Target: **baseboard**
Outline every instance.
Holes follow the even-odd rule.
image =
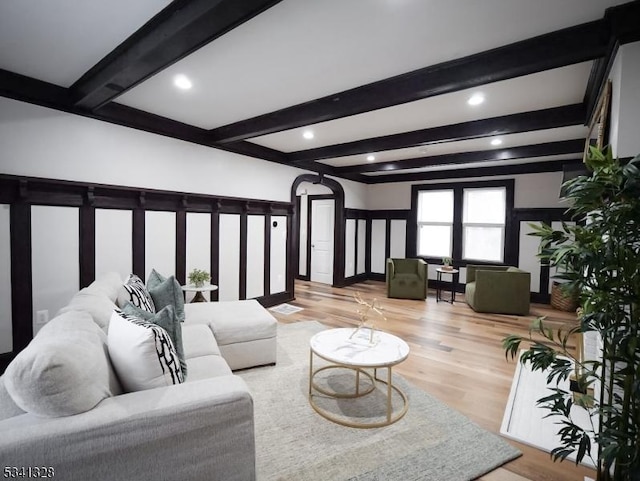
[[[284,291],[279,293],[262,296],[255,299],[262,305],[262,306],[266,308],[294,300],[295,298],[292,293],[288,291]]]
[[[376,273],[369,273],[368,276],[368,280],[383,281],[383,282],[386,281],[386,274]]]
[[[363,274],[353,275],[355,276],[346,277],[341,285],[335,287],[343,287],[351,285],[356,283],[363,282],[369,279],[369,276],[365,273],[361,273]]]

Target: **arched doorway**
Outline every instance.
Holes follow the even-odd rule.
[[[344,283],[344,237],[345,233],[344,212],[344,190],[338,182],[321,174],[304,174],[297,177],[294,181],[291,188],[291,201],[293,208],[291,236],[289,238],[289,251],[291,255],[289,260],[292,268],[290,271],[288,291],[294,292],[294,280],[299,276],[300,270],[300,217],[298,197],[298,188],[305,182],[315,185],[322,185],[329,189],[334,202],[333,269],[333,280],[332,285],[341,287]]]

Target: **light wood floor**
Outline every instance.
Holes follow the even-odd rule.
[[[430,291],[426,301],[388,299],[383,282],[368,281],[345,288],[336,288],[316,283],[297,281],[295,290],[296,300],[289,303],[305,309],[292,315],[273,314],[280,322],[288,323],[314,319],[330,327],[343,327],[357,324],[356,304],[352,296],[357,290],[366,301],[377,297],[384,308],[387,321],[379,324],[381,328],[402,338],[411,346],[410,358],[393,369],[412,383],[468,417],[484,428],[495,433],[499,431],[515,368],[515,362],[506,360],[500,341],[508,334],[527,334],[530,321],[536,316],[542,316],[559,323],[569,322],[576,319],[571,313],[560,312],[545,305],[533,304],[530,317],[476,313],[467,306],[462,295],[458,295],[454,305],[436,301],[434,291]],[[554,463],[547,453],[513,441],[506,440],[524,453],[521,457],[480,478],[486,481],[526,480],[583,481],[585,475],[595,478],[594,471],[568,461]]]

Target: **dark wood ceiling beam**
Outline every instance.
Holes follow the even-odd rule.
[[[345,91],[211,130],[212,138],[219,142],[231,142],[349,116],[442,94],[448,93],[598,58],[605,55],[609,38],[607,27],[603,19],[554,32],[463,58],[442,63]]]
[[[87,72],[71,88],[75,105],[85,109],[95,110],[152,75],[158,72],[276,4],[282,0],[175,0]]]
[[[477,163],[491,161],[497,161],[541,157],[546,156],[568,154],[577,154],[583,151],[585,140],[580,138],[572,140],[560,141],[501,149],[495,149],[467,152],[463,152],[378,163],[365,164],[336,168],[336,174],[373,172],[382,171],[393,171],[451,164]]]
[[[71,105],[71,99],[67,89],[53,84],[29,77],[5,70],[0,69],[0,96],[63,110],[68,110]]]
[[[289,159],[294,163],[303,161],[327,159],[344,156],[391,150],[435,143],[456,141],[484,137],[555,128],[576,125],[581,125],[585,123],[585,112],[584,103],[571,105],[478,120],[373,138],[294,152],[288,154]]]
[[[391,175],[369,176],[365,176],[369,179],[365,183],[373,184],[380,183],[399,182],[433,180],[474,177],[488,177],[502,175],[513,175],[534,173],[555,172],[563,171],[567,167],[577,166],[582,163],[582,159],[572,159],[561,161],[545,161],[503,166],[468,168],[421,172]]]

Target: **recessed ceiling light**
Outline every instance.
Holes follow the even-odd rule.
[[[504,142],[499,138],[495,138],[491,140],[491,145],[496,146],[500,145]]]
[[[373,161],[375,160],[375,156],[373,155],[368,155],[366,158],[367,161]]]
[[[179,88],[183,90],[187,90],[191,88],[192,86],[192,82],[185,75],[179,74],[181,75],[176,75],[174,78],[174,85]]]
[[[306,139],[312,139],[314,138],[314,134],[312,131],[308,130],[303,132],[303,137]]]
[[[483,103],[485,99],[484,95],[481,93],[475,93],[468,99],[467,103],[470,105],[474,106],[479,105]]]

